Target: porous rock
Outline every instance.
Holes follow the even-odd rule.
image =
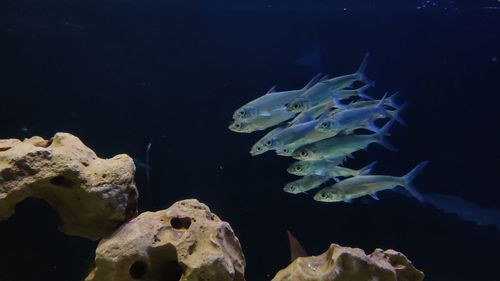
[[[15,211],[15,205],[29,197],[43,199],[58,212],[61,219],[60,230],[67,234],[83,237],[95,240],[110,234],[124,222],[129,220],[137,215],[137,199],[138,195],[134,181],[135,167],[131,158],[125,154],[121,154],[109,159],[98,158],[94,152],[83,144],[77,137],[67,133],[57,133],[52,139],[46,140],[40,137],[33,137],[22,141],[15,139],[0,140],[0,220],[4,220],[10,217]]]
[[[393,250],[384,251],[380,249],[376,249],[372,254],[366,255],[362,249],[343,247],[332,243],[328,250],[319,256],[303,257],[298,258],[287,267],[278,272],[272,281],[376,281],[419,281],[423,280],[424,276],[423,272],[417,270],[407,258],[402,254]]]
[[[245,261],[240,244],[229,224],[219,219],[215,214],[211,213],[208,207],[194,199],[176,202],[168,209],[155,212],[146,212],[125,224],[110,237],[101,240],[96,251],[95,266],[86,278],[85,281],[130,281],[134,280],[191,281],[244,281],[244,275]]]

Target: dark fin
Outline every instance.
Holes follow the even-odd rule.
[[[307,257],[308,255],[306,251],[294,236],[287,230],[287,234],[288,236],[290,249],[291,261],[292,263],[296,258],[301,257]]]

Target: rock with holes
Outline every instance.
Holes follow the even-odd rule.
[[[157,280],[168,281],[244,281],[245,260],[239,242],[229,224],[219,219],[215,214],[211,213],[207,206],[196,200],[192,199],[177,202],[167,209],[155,212],[146,212],[125,224],[110,237],[101,240],[96,251],[95,266],[85,280],[90,281],[130,281],[134,280],[151,281]]]
[[[355,248],[342,247],[333,243],[326,252],[318,256],[304,257],[298,258],[294,261],[286,268],[278,272],[272,281],[376,281],[420,281],[424,279],[424,274],[415,268],[409,260],[402,254],[393,250],[384,251],[380,249],[376,249],[372,254],[366,255],[363,250]]]
[[[77,137],[66,133],[58,133],[50,140],[45,140],[40,137],[34,137],[22,141],[15,139],[0,140],[0,220],[5,220],[14,213],[16,204],[29,197],[43,199],[58,212],[62,222],[60,230],[65,233],[95,240],[112,233],[118,226],[136,216],[137,212],[137,191],[134,181],[135,167],[132,160],[129,156],[122,154],[109,159],[98,158],[94,152],[83,144]]]

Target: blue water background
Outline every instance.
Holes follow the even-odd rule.
[[[403,175],[422,160],[430,160],[430,164],[415,183],[421,192],[453,195],[490,209],[500,209],[498,172],[500,168],[499,100],[500,10],[493,8],[500,5],[495,1],[314,1],[66,1],[4,0],[0,5],[0,138],[22,138],[34,135],[50,138],[55,132],[64,131],[77,135],[102,158],[125,153],[144,161],[146,146],[151,141],[151,183],[146,182],[145,170],[138,170],[137,179],[141,211],[163,209],[180,199],[197,198],[231,224],[242,244],[247,260],[247,280],[268,280],[289,262],[286,229],[290,230],[311,254],[320,254],[332,243],[362,248],[369,252],[376,248],[393,248],[406,254],[427,276],[426,280],[496,280],[500,233],[494,226],[479,226],[396,193],[384,192],[378,202],[365,197],[350,204],[324,204],[313,201],[311,196],[286,194],[281,190],[284,184],[295,179],[284,170],[291,160],[268,154],[252,158],[248,151],[261,134],[236,134],[227,129],[234,109],[264,93],[275,83],[279,90],[301,88],[315,73],[311,68],[297,64],[297,60],[312,50],[320,50],[322,70],[335,76],[355,71],[365,51],[372,52],[367,73],[378,84],[369,94],[379,98],[386,91],[401,91],[401,101],[411,101],[403,116],[408,126],[395,125],[389,141],[400,149],[395,154],[376,146],[358,154],[349,164],[357,169],[374,160],[380,161],[375,172],[393,175]],[[94,243],[57,232],[57,216],[44,202],[28,201],[20,205],[15,215],[0,224],[0,280],[77,280],[84,276],[92,258]]]

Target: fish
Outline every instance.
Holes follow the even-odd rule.
[[[314,175],[325,176],[327,175],[326,171],[332,169],[341,164],[345,161],[345,156],[336,158],[321,160],[301,161],[297,161],[293,163],[287,168],[287,172],[291,174],[299,176]]]
[[[335,98],[336,93],[348,87],[352,86],[352,84],[358,81],[364,82],[366,84],[370,84],[373,82],[366,77],[365,72],[369,57],[369,53],[367,53],[364,58],[357,71],[354,73],[325,80],[317,83],[305,91],[298,97],[287,104],[287,110],[294,112],[301,112],[321,103],[330,98],[336,99]],[[342,93],[337,94],[342,96]]]
[[[374,132],[378,132],[379,128],[375,126],[374,121],[381,117],[392,118],[392,116],[385,108],[385,104],[386,94],[375,106],[363,107],[348,109],[339,112],[328,118],[324,118],[321,122],[320,121],[314,129],[321,131],[326,131],[338,133],[345,130],[357,128],[366,128]]]
[[[316,130],[312,130],[307,134],[303,137],[293,142],[283,146],[280,148],[276,149],[276,154],[280,156],[292,156],[292,155],[295,150],[308,144],[314,143],[334,136],[338,134],[335,132],[325,132]]]
[[[250,120],[235,120],[228,128],[232,131],[240,133],[251,133],[257,131],[264,130],[271,127],[278,125],[293,118],[297,114],[292,112],[287,111],[285,107],[280,107],[272,110],[270,116],[259,116]]]
[[[292,157],[299,160],[317,160],[333,158],[347,156],[359,150],[367,148],[372,143],[377,143],[392,151],[397,151],[397,149],[385,139],[385,135],[387,135],[390,128],[395,120],[392,119],[380,129],[377,133],[369,135],[350,135],[336,136],[303,146],[297,149],[293,152]]]
[[[320,162],[315,165],[308,166],[303,168],[299,165],[293,167],[287,172],[299,175],[312,175],[329,176],[330,178],[349,177],[361,175],[366,175],[370,174],[373,168],[377,162],[373,162],[362,168],[358,170],[348,168],[337,165],[333,165],[327,162]],[[308,164],[306,160],[304,164]],[[322,163],[325,166],[321,166]],[[321,159],[317,161],[322,161]]]
[[[283,189],[285,192],[293,194],[304,193],[310,190],[318,187],[322,184],[330,180],[332,178],[328,176],[310,175],[308,175],[289,183],[287,183]]]
[[[333,100],[328,100],[311,108],[309,110],[300,112],[294,119],[288,123],[288,126],[290,126],[314,120],[330,111],[330,109],[334,107],[335,105],[335,101]]]
[[[388,176],[384,175],[361,175],[346,179],[331,186],[324,188],[314,195],[314,200],[324,202],[341,202],[341,201],[349,203],[354,199],[368,195],[377,200],[378,200],[377,192],[384,190],[392,189],[398,186],[401,186],[407,189],[415,198],[421,202],[425,201],[423,196],[415,188],[412,183],[415,177],[428,165],[429,161],[423,161],[405,175],[401,177]]]
[[[284,146],[291,143],[301,139],[305,136],[310,132],[313,131],[319,120],[314,120],[303,123],[300,123],[286,128],[279,132],[269,137],[261,139],[261,142],[269,149],[275,149],[273,150],[279,149]]]
[[[249,120],[261,117],[268,117],[272,116],[275,109],[280,108],[284,106],[298,97],[305,91],[317,83],[317,81],[321,78],[322,74],[318,74],[312,78],[302,89],[276,92],[274,86],[264,95],[254,100],[249,102],[236,110],[233,114],[233,120]]]
[[[250,154],[253,156],[255,156],[266,152],[272,149],[264,145],[264,140],[271,137],[286,128],[284,127],[278,127],[270,131],[265,135],[251,147]]]

